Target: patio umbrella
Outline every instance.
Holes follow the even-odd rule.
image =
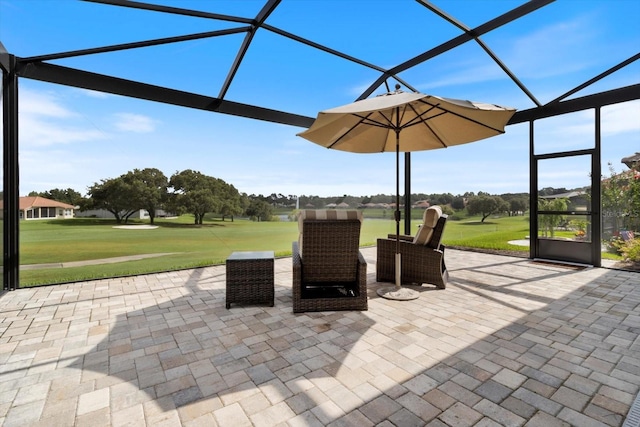
[[[490,104],[445,98],[419,93],[402,92],[397,84],[395,91],[320,112],[312,126],[297,135],[327,148],[358,153],[396,152],[396,247],[398,247],[400,226],[399,179],[399,153],[444,148],[479,140],[504,133],[504,127],[516,110]],[[401,287],[400,253],[396,248],[396,262],[395,287],[385,288],[378,291],[381,296],[392,299],[417,299],[418,293],[412,290]]]

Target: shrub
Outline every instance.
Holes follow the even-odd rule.
[[[448,205],[441,205],[442,213],[447,215],[450,216],[455,214],[455,211]]]
[[[624,240],[618,236],[613,236],[610,240],[606,242],[606,245],[608,252],[616,254],[621,254],[622,248],[625,244]]]
[[[626,241],[622,246],[620,251],[622,256],[625,261],[640,262],[640,239],[636,238],[631,240]]]

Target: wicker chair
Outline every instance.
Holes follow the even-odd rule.
[[[366,282],[366,272],[367,264],[359,249],[359,241],[362,217],[361,212],[350,210],[306,210],[300,212],[298,220],[300,233],[298,241],[294,241],[292,253],[293,265],[293,312],[352,310],[368,310],[368,304]]]
[[[440,207],[430,207],[425,213],[425,222],[415,237],[411,236],[401,235],[398,244],[398,250],[401,255],[401,283],[406,284],[432,284],[441,289],[445,289],[448,278],[448,274],[444,259],[445,246],[440,243],[446,225],[447,215],[441,214]],[[395,235],[389,235],[387,239],[377,239],[377,248],[376,279],[379,282],[395,282],[395,264],[396,242]]]

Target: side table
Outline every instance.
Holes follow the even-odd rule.
[[[226,259],[226,308],[229,309],[231,303],[262,303],[274,306],[274,251],[252,251],[250,252],[234,252]]]

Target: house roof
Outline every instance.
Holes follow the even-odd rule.
[[[69,209],[73,209],[75,207],[72,205],[57,201],[38,196],[29,196],[25,197],[20,197],[19,204],[19,210],[25,210],[30,208],[45,207],[57,207]]]
[[[430,204],[428,200],[423,200],[416,202],[413,206],[415,207],[426,208],[430,207]]]
[[[575,190],[569,192],[563,193],[544,196],[540,196],[539,198],[544,199],[549,199],[568,198],[572,198],[586,195],[586,191],[579,190]]]
[[[640,152],[637,152],[633,155],[632,155],[622,158],[621,161],[623,163],[627,166],[632,169],[636,167],[637,167],[640,162]]]

